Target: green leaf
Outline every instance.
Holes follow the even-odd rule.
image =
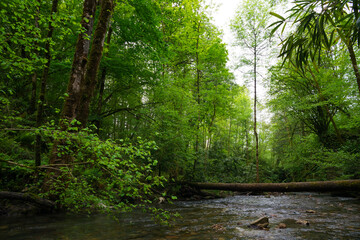
[[[276,17],[282,20],[283,21],[287,20],[286,19],[280,15],[274,12],[270,12],[271,15]]]

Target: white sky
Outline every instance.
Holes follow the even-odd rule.
[[[212,11],[213,22],[219,29],[223,31],[224,34],[223,39],[224,43],[228,44],[228,46],[230,46],[234,43],[233,36],[230,29],[230,21],[234,18],[236,10],[241,1],[242,0],[205,0],[206,4],[213,6],[216,6],[215,10]]]
[[[210,11],[213,18],[212,22],[223,32],[223,42],[227,44],[227,48],[229,53],[229,63],[228,65],[235,76],[236,82],[240,85],[246,85],[250,91],[250,96],[253,97],[253,85],[251,79],[247,79],[244,75],[239,69],[235,69],[234,65],[235,65],[237,61],[237,52],[242,50],[234,46],[235,39],[233,34],[230,29],[230,22],[235,16],[236,11],[242,0],[205,0],[206,5],[216,6],[215,10]],[[261,83],[260,76],[257,86],[258,101],[262,103],[266,103],[266,90]],[[268,123],[270,114],[265,110],[260,111],[259,118],[264,120]],[[265,71],[264,75],[266,75],[266,69]],[[245,84],[246,80],[248,82]]]
[[[235,39],[233,34],[230,29],[230,22],[235,16],[236,11],[238,7],[242,1],[240,0],[205,0],[205,3],[209,5],[216,6],[216,8],[210,12],[213,18],[212,22],[223,32],[223,42],[227,44],[227,48],[229,53],[229,63],[228,65],[234,74],[236,79],[236,82],[240,85],[244,85],[246,80],[251,84],[245,84],[253,95],[253,89],[252,91],[253,85],[251,79],[246,79],[243,73],[239,69],[235,69],[234,65],[235,65],[237,61],[237,52],[242,50],[234,46]],[[258,91],[257,91],[260,99],[265,98],[265,89],[260,85],[262,84],[257,84]]]

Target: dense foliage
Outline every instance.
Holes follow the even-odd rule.
[[[91,0],[81,1],[1,1],[1,66],[1,109],[1,190],[21,191],[25,189],[55,200],[65,208],[89,209],[109,206],[127,209],[138,204],[145,204],[156,195],[153,190],[164,186],[165,179],[180,180],[243,181],[242,168],[249,168],[251,147],[250,143],[251,117],[250,102],[246,89],[235,84],[233,75],[226,66],[228,54],[220,33],[210,21],[203,3],[197,0],[150,1],[146,0],[114,2],[109,0],[97,3]],[[104,50],[96,52],[97,39],[100,35],[102,16],[101,10],[106,8],[113,9],[111,20],[103,37]],[[99,68],[93,67],[99,55],[101,59]],[[87,57],[86,61],[77,58],[81,55]],[[88,14],[95,9],[94,15]]]
[[[249,91],[236,83],[233,75],[227,66],[228,53],[220,32],[212,23],[204,2],[200,0],[164,0],[113,1],[77,0],[70,1],[52,0],[1,0],[0,6],[0,190],[30,191],[55,200],[63,207],[84,209],[119,208],[125,210],[150,203],[156,194],[165,194],[164,184],[169,181],[253,182],[256,178],[255,144],[258,148],[260,182],[270,182],[343,179],[360,177],[359,148],[360,123],[358,87],[353,55],[359,53],[357,42],[358,8],[352,6],[353,1],[333,1],[346,9],[337,13],[335,7],[326,1],[297,1],[288,18],[272,12],[280,20],[264,31],[271,23],[269,18],[261,17],[261,33],[285,34],[281,25],[289,21],[295,21],[295,27],[290,29],[280,55],[286,57],[273,67],[263,66],[270,72],[265,79],[269,89],[268,107],[273,116],[256,124],[258,130],[254,132],[254,113]],[[264,47],[269,35],[262,35],[259,43],[249,34],[251,25],[233,25],[239,42],[247,38],[243,45]],[[321,22],[322,40],[308,40],[314,35],[313,28],[319,26],[311,23],[304,26],[298,21],[308,19]],[[301,53],[300,44],[293,41],[291,35],[318,45],[313,52]],[[317,10],[316,4],[326,3],[330,12],[322,11],[326,17],[311,18],[306,15]],[[271,9],[257,11],[253,4],[248,19],[255,18]],[[340,14],[348,18],[346,32],[342,32]],[[246,77],[257,75],[256,65],[244,57],[242,62],[256,67],[254,72]],[[255,58],[258,63],[262,62],[261,50]]]

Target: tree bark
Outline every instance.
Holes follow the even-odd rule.
[[[97,2],[96,0],[85,0],[83,6],[83,10],[81,24],[81,29],[83,29],[78,36],[70,77],[67,89],[67,96],[64,103],[59,124],[61,130],[66,130],[70,122],[77,118],[76,111],[80,101],[80,87],[83,81],[85,72],[90,45],[91,34],[93,30],[94,19]],[[72,162],[72,156],[66,153],[59,157],[58,152],[59,146],[66,145],[65,140],[58,139],[54,141],[52,149],[49,164],[67,164]],[[60,172],[55,169],[48,169],[46,177],[42,186],[42,191],[47,192],[51,190],[52,186],[52,181],[60,175]],[[50,196],[55,198],[56,200],[56,196]]]
[[[83,11],[81,23],[81,27],[85,30],[79,34],[77,41],[73,62],[68,86],[67,91],[67,96],[65,100],[61,115],[60,127],[62,130],[66,130],[69,122],[76,119],[76,110],[80,102],[80,87],[83,81],[90,45],[90,38],[93,28],[94,18],[96,7],[96,0],[84,0]],[[71,158],[67,155],[62,156],[61,158],[57,156],[58,152],[58,146],[64,144],[64,143],[59,140],[55,141],[51,151],[50,164],[58,164],[56,163],[64,164],[69,163]],[[45,180],[45,185],[48,185],[48,184]],[[45,186],[46,190],[49,186]]]
[[[37,72],[36,69],[32,75],[31,79],[31,83],[32,89],[31,94],[30,103],[28,111],[29,114],[34,114],[36,110],[37,104],[36,106],[37,94]],[[39,20],[40,10],[41,0],[38,0],[38,5],[36,9],[36,13],[34,17],[34,24],[36,29],[39,29]],[[40,38],[38,34],[34,34],[36,38]],[[36,54],[38,54],[38,51],[35,51]]]
[[[98,118],[95,123],[97,129],[98,134],[101,127],[102,119],[101,115],[104,101],[103,96],[104,96],[105,84],[106,77],[107,73],[107,68],[108,67],[104,66],[101,72],[101,75],[99,85],[99,92],[96,107],[96,113],[98,117]],[[110,43],[112,34],[112,28],[110,27],[108,33],[107,40],[107,44],[109,47]]]
[[[352,65],[356,79],[358,87],[359,95],[360,93],[360,77],[359,68],[357,62],[356,56],[353,48],[353,44],[351,42],[347,44],[347,46],[349,53]]]
[[[305,191],[310,192],[320,192],[343,191],[349,190],[354,191],[360,191],[360,179],[356,180],[327,181],[305,182],[278,183],[190,183],[190,185],[196,187],[200,189],[215,190],[225,190],[229,191],[250,192],[301,192]]]
[[[198,32],[196,43],[196,56],[195,54],[196,62],[196,80],[195,84],[196,98],[197,105],[199,109],[198,110],[198,114],[196,134],[195,139],[196,137],[195,146],[195,154],[196,154],[193,165],[193,178],[195,175],[197,163],[198,165],[200,158],[200,142],[199,137],[201,116],[200,115],[200,101],[201,103],[200,94],[200,78],[201,78],[200,74],[201,72],[199,68],[199,61],[200,63],[199,54],[199,48],[200,34],[201,20],[198,24],[197,29],[197,34]]]
[[[104,43],[107,31],[108,31],[110,19],[114,8],[114,4],[113,0],[102,0],[101,5],[101,10],[99,18],[94,35],[89,57],[89,60],[86,66],[86,70],[83,84],[81,84],[81,90],[79,106],[77,110],[77,120],[81,122],[81,127],[85,127],[87,122],[90,111],[90,106],[91,100],[93,96],[97,82],[97,75],[103,51]]]
[[[65,120],[60,123],[61,128],[64,130],[66,129],[68,123],[77,118],[76,112],[78,107],[80,103],[80,99],[81,85],[84,78],[87,62],[90,46],[90,40],[93,29],[94,22],[94,18],[96,7],[96,0],[86,0],[84,1],[82,18],[81,22],[81,26],[84,31],[79,34],[77,41],[76,48],[73,60],[71,72],[69,81],[67,89],[67,96],[62,110],[62,114],[61,118]]]
[[[257,49],[256,34],[254,40],[255,40],[254,55],[254,99],[254,132],[256,148],[255,150],[256,172],[256,182],[258,183],[260,182],[259,171],[259,142],[257,130]]]

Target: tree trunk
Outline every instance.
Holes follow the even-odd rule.
[[[196,80],[195,84],[196,90],[196,99],[198,108],[198,117],[196,133],[195,150],[195,154],[196,154],[193,165],[193,177],[195,176],[196,168],[200,158],[200,152],[199,154],[200,146],[199,147],[200,143],[199,137],[200,138],[199,134],[200,128],[200,123],[201,119],[200,112],[200,101],[201,103],[200,94],[200,83],[199,54],[199,50],[200,30],[201,22],[199,22],[198,25],[197,30],[198,32],[196,44]]]
[[[37,72],[36,69],[32,75],[31,79],[31,83],[32,89],[31,94],[30,103],[28,111],[29,114],[34,114],[36,110],[37,104],[36,105],[37,95]],[[34,24],[36,29],[39,29],[39,20],[40,10],[41,0],[38,0],[38,5],[36,9],[36,14],[34,17]],[[35,34],[35,37],[39,39],[41,37],[37,34]],[[35,51],[36,54],[38,54],[38,51]]]
[[[256,181],[258,184],[260,180],[259,175],[259,143],[257,129],[257,54],[256,35],[255,37],[254,57],[254,131],[256,147],[255,159],[256,161]]]
[[[70,78],[67,92],[68,96],[65,101],[62,114],[63,121],[59,123],[62,130],[66,130],[68,123],[76,119],[81,122],[81,127],[85,127],[88,117],[90,104],[96,85],[96,79],[100,62],[102,56],[104,41],[108,27],[108,25],[112,12],[114,6],[112,0],[105,0],[101,1],[101,11],[91,46],[89,57],[87,55],[89,51],[90,41],[89,37],[93,28],[93,17],[95,13],[96,4],[96,0],[85,0],[84,5],[83,16],[81,24],[86,31],[79,34]],[[57,140],[54,143],[51,155],[50,162],[52,164],[69,164],[72,160],[72,156],[66,153],[59,157],[58,154],[58,147],[62,145],[67,145],[64,140]]]
[[[108,31],[111,16],[114,8],[114,4],[113,0],[103,0],[101,3],[101,10],[99,18],[94,35],[94,36],[87,65],[83,84],[81,84],[81,95],[79,107],[77,111],[77,120],[81,121],[81,126],[84,127],[86,125],[90,111],[90,106],[91,100],[93,96],[97,82],[97,75],[100,63],[102,56],[104,43],[107,31]]]
[[[190,185],[196,187],[200,189],[215,190],[225,190],[229,191],[250,192],[300,192],[304,191],[315,192],[320,192],[343,191],[349,190],[352,191],[360,191],[360,180],[342,180],[340,181],[327,181],[305,182],[277,183],[190,183]]]
[[[30,114],[34,114],[36,110],[37,90],[37,74],[38,73],[34,72],[31,78],[31,94],[29,107],[28,112]]]
[[[49,22],[48,30],[47,39],[45,47],[46,52],[45,53],[45,57],[47,61],[43,70],[43,72],[41,80],[41,85],[39,97],[39,101],[37,109],[36,122],[36,127],[40,127],[43,121],[43,115],[45,99],[46,89],[49,72],[51,60],[51,51],[50,47],[52,35],[53,35],[54,27],[52,24],[54,16],[52,15],[57,12],[58,4],[58,0],[53,0],[52,5],[51,14],[51,18]],[[36,137],[35,150],[35,166],[40,166],[41,162],[41,135],[37,133]],[[33,82],[35,81],[35,87],[36,85],[36,74],[34,79]]]
[[[90,43],[90,37],[93,29],[93,25],[94,21],[93,17],[95,14],[96,4],[96,0],[84,0],[83,11],[81,23],[82,28],[86,31],[80,33],[78,37],[73,61],[69,82],[67,89],[67,96],[65,100],[61,115],[60,127],[62,130],[66,130],[69,122],[70,122],[76,118],[76,110],[80,101],[80,87],[82,83],[84,77],[86,64],[89,51]],[[59,140],[55,141],[51,151],[50,164],[54,164],[59,163],[65,164],[69,162],[70,156],[66,155],[58,158],[58,145],[64,144]],[[45,180],[45,186],[47,184]]]
[[[85,30],[79,34],[77,41],[76,48],[73,60],[71,72],[69,81],[67,89],[67,96],[62,110],[62,114],[61,118],[66,121],[59,124],[64,131],[66,128],[68,123],[77,118],[76,112],[78,107],[80,103],[80,98],[81,86],[85,73],[87,61],[88,56],[90,47],[90,40],[93,29],[95,11],[96,9],[96,0],[84,0],[83,11],[81,23],[81,27]]]
[[[93,26],[97,0],[85,0],[83,6],[83,10],[81,23],[81,27],[85,31],[81,31],[78,36],[70,77],[67,89],[67,96],[64,103],[59,124],[61,130],[66,130],[70,122],[76,119],[76,110],[80,101],[80,87],[84,77],[86,64],[90,46],[90,40]],[[58,150],[60,146],[66,146],[65,140],[56,139],[53,144],[50,157],[50,164],[67,164],[72,161],[72,157],[66,153],[58,154]],[[46,177],[42,186],[42,191],[47,192],[51,190],[52,186],[52,181],[57,178],[61,172],[53,169],[48,169]],[[50,196],[56,200],[57,196]],[[62,180],[66,182],[66,179]]]
[[[105,87],[105,83],[107,71],[107,67],[105,66],[104,66],[101,72],[101,75],[99,85],[99,95],[97,101],[96,107],[96,111],[98,118],[95,123],[98,132],[99,134],[99,130],[101,127],[102,118],[100,117],[102,112],[103,102],[103,98]],[[108,33],[107,40],[107,44],[109,47],[110,43],[112,34],[112,28],[110,27]]]
[[[360,93],[360,77],[359,68],[357,62],[356,56],[353,48],[353,44],[351,42],[347,44],[347,46],[349,53],[353,68],[357,83],[358,87],[359,95]]]

